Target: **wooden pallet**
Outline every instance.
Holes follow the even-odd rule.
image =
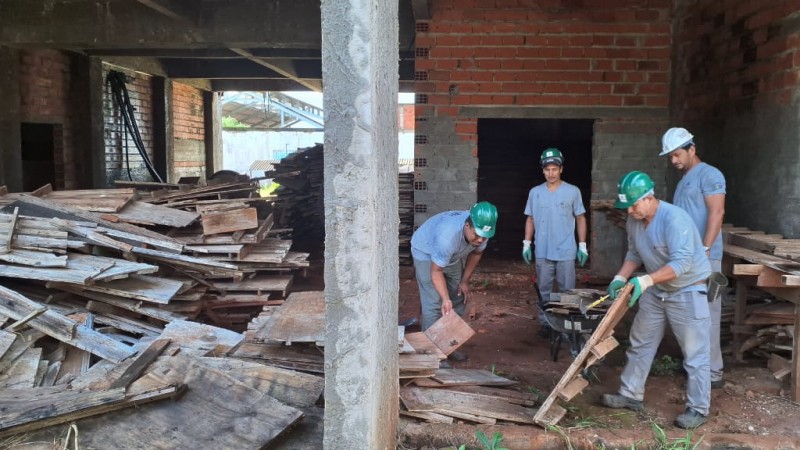
[[[581,374],[584,370],[597,362],[619,344],[613,337],[614,328],[629,309],[628,302],[632,288],[631,284],[626,286],[620,292],[617,298],[575,359],[534,416],[534,422],[546,428],[559,422],[566,413],[566,409],[556,403],[557,398],[567,402],[580,393],[589,383]]]

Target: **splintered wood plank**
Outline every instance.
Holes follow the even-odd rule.
[[[82,286],[81,289],[111,295],[122,298],[127,298],[144,301],[152,303],[167,304],[172,298],[183,286],[182,282],[171,280],[166,278],[140,275],[136,275],[128,278],[94,284],[89,286]],[[59,288],[60,284],[56,283],[49,283],[48,287]]]
[[[126,188],[120,189],[98,189],[78,190],[56,191],[51,192],[43,196],[44,199],[88,211],[112,213],[120,211],[124,206],[134,199],[136,193],[134,189]]]
[[[170,339],[156,339],[142,352],[135,358],[131,358],[132,361],[128,364],[124,372],[110,384],[109,389],[123,388],[127,388],[134,380],[138,378],[151,362],[157,358],[169,343]]]
[[[297,407],[310,406],[315,404],[322,394],[324,387],[324,378],[300,372],[232,358],[204,357],[196,359],[197,363],[219,370],[261,392],[265,392],[276,399],[286,404]]]
[[[446,359],[447,355],[442,352],[423,332],[406,333],[405,338],[418,354],[431,354],[436,356],[440,359]]]
[[[619,342],[612,335],[606,337],[595,346],[591,350],[592,354],[587,360],[587,366],[591,366],[597,361],[601,359],[619,345]]]
[[[439,358],[434,355],[416,354],[401,354],[399,357],[399,369],[402,376],[405,372],[408,377],[414,377],[416,372],[430,372],[430,376],[434,374],[439,370]]]
[[[177,320],[167,324],[160,338],[172,340],[169,348],[179,348],[181,353],[199,356],[215,355],[227,353],[241,343],[244,338],[243,334],[208,325],[181,320]]]
[[[29,267],[13,266],[5,264],[0,264],[0,276],[45,281],[58,281],[77,284],[85,284],[104,271],[114,266],[115,262],[112,258],[105,258],[86,255],[69,254],[66,267],[62,268],[58,267],[51,268],[41,267]]]
[[[559,398],[565,401],[569,401],[570,400],[583,391],[583,389],[587,387],[590,383],[584,378],[579,376],[575,378],[563,389],[559,393]]]
[[[438,369],[433,379],[447,386],[464,385],[472,385],[499,386],[516,384],[517,382],[494,374],[489,371],[481,369]]]
[[[36,377],[41,359],[42,349],[38,348],[29,348],[24,351],[22,355],[18,357],[10,367],[0,375],[0,390],[9,389],[20,389],[33,388],[36,383]],[[7,412],[3,411],[4,418],[4,422],[6,413]]]
[[[310,292],[296,292],[291,294],[280,308],[273,314],[256,334],[255,340],[258,342],[271,341],[283,342],[289,345],[297,342],[324,343],[325,335],[325,306],[324,291],[312,291]]]
[[[246,342],[237,348],[232,357],[256,361],[282,368],[301,370],[317,373],[324,373],[324,357],[320,350],[315,347],[297,346],[292,346],[288,347],[280,343],[260,343]]]
[[[77,286],[62,285],[58,289],[68,292],[122,309],[138,313],[158,320],[162,322],[169,322],[175,320],[185,320],[186,316],[168,311],[166,311],[158,307],[145,304],[115,297],[100,293],[84,291]]]
[[[446,411],[469,414],[475,416],[528,424],[533,423],[532,417],[533,409],[510,403],[504,400],[478,394],[435,388],[404,387],[400,389],[400,397],[406,407],[409,411],[432,411],[447,415]]]
[[[445,355],[449,355],[463,344],[475,334],[474,330],[454,311],[443,316],[430,327],[424,333]]]
[[[215,289],[223,291],[250,292],[280,292],[284,297],[292,283],[293,279],[293,275],[261,275],[250,279],[237,282],[228,282],[214,281]]]
[[[207,213],[201,215],[203,231],[204,235],[209,235],[225,233],[242,230],[254,229],[258,227],[257,210],[251,207],[231,211]]]
[[[189,212],[173,208],[137,201],[133,201],[128,204],[121,210],[114,215],[121,221],[135,224],[156,225],[163,225],[178,228],[186,227],[198,219],[199,215],[193,212]]]
[[[67,267],[67,256],[57,256],[48,252],[19,249],[14,249],[6,254],[0,254],[0,261],[13,264],[30,266],[35,267]]]
[[[0,220],[0,254],[5,254],[10,252],[11,250],[15,229],[17,225],[19,212],[18,208],[15,208],[12,214],[8,216],[4,215]],[[9,220],[5,220],[6,216]]]
[[[535,406],[539,399],[539,397],[535,394],[508,389],[483,386],[449,386],[448,389],[452,390],[472,393],[495,397],[502,399],[511,403],[527,406]]]
[[[0,360],[2,358],[12,345],[16,339],[16,334],[12,333],[0,329]]]
[[[131,385],[128,392],[135,393],[154,384],[186,384],[188,389],[180,401],[153,403],[134,410],[124,410],[83,420],[78,425],[81,431],[81,447],[90,448],[136,449],[143,448],[164,450],[171,449],[197,449],[200,442],[204,448],[233,449],[259,449],[264,447],[303,416],[302,412],[275,399],[219,371],[196,364],[191,364],[191,358],[184,358],[186,364],[177,371],[174,365],[162,367],[156,363],[149,372]]]
[[[409,411],[402,409],[400,411],[400,415],[417,418],[433,423],[440,423],[451,424],[455,421],[453,417],[428,411]]]

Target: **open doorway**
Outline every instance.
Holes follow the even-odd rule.
[[[588,223],[590,216],[588,212],[591,187],[593,120],[589,119],[478,119],[478,200],[492,202],[497,206],[499,215],[496,236],[490,242],[486,256],[499,259],[520,259],[525,220],[524,211],[529,189],[545,181],[539,162],[542,151],[549,147],[556,147],[564,154],[565,162],[562,179],[578,187],[581,191]]]
[[[31,123],[21,123],[21,150],[23,191],[30,192],[49,183],[56,188],[55,173],[56,133],[61,125]]]

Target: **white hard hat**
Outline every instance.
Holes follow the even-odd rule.
[[[673,127],[665,132],[662,138],[662,151],[658,156],[664,156],[678,149],[693,143],[693,135],[683,128]]]

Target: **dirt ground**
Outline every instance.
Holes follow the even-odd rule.
[[[535,306],[536,297],[532,279],[533,269],[521,262],[484,260],[472,280],[474,296],[471,306],[476,313],[474,320],[468,321],[477,334],[460,348],[470,357],[466,362],[451,363],[453,367],[493,369],[496,373],[518,381],[517,389],[538,393],[546,397],[571,363],[573,357],[564,343],[556,362],[552,361],[550,354],[550,341],[538,336],[539,327]],[[695,440],[701,436],[719,434],[747,437],[748,446],[712,446],[712,448],[800,448],[800,406],[788,399],[788,381],[780,382],[766,369],[766,361],[758,359],[734,365],[726,356],[725,388],[712,390],[712,407],[709,422],[694,433]],[[652,423],[656,423],[671,435],[686,436],[686,432],[673,426],[673,419],[683,411],[685,399],[685,376],[680,369],[672,375],[652,376],[648,379],[644,415],[599,407],[601,394],[616,392],[624,360],[624,348],[632,313],[617,326],[616,336],[622,345],[608,355],[597,371],[597,379],[580,395],[572,400],[566,417],[557,425],[567,434],[589,431],[604,433],[627,432],[644,439],[653,438]],[[419,314],[418,290],[412,267],[400,266],[400,322]],[[680,351],[668,335],[659,351],[658,358],[665,354],[680,358]],[[589,285],[579,282],[579,287],[605,289],[605,285]],[[579,273],[578,279],[589,280]]]

